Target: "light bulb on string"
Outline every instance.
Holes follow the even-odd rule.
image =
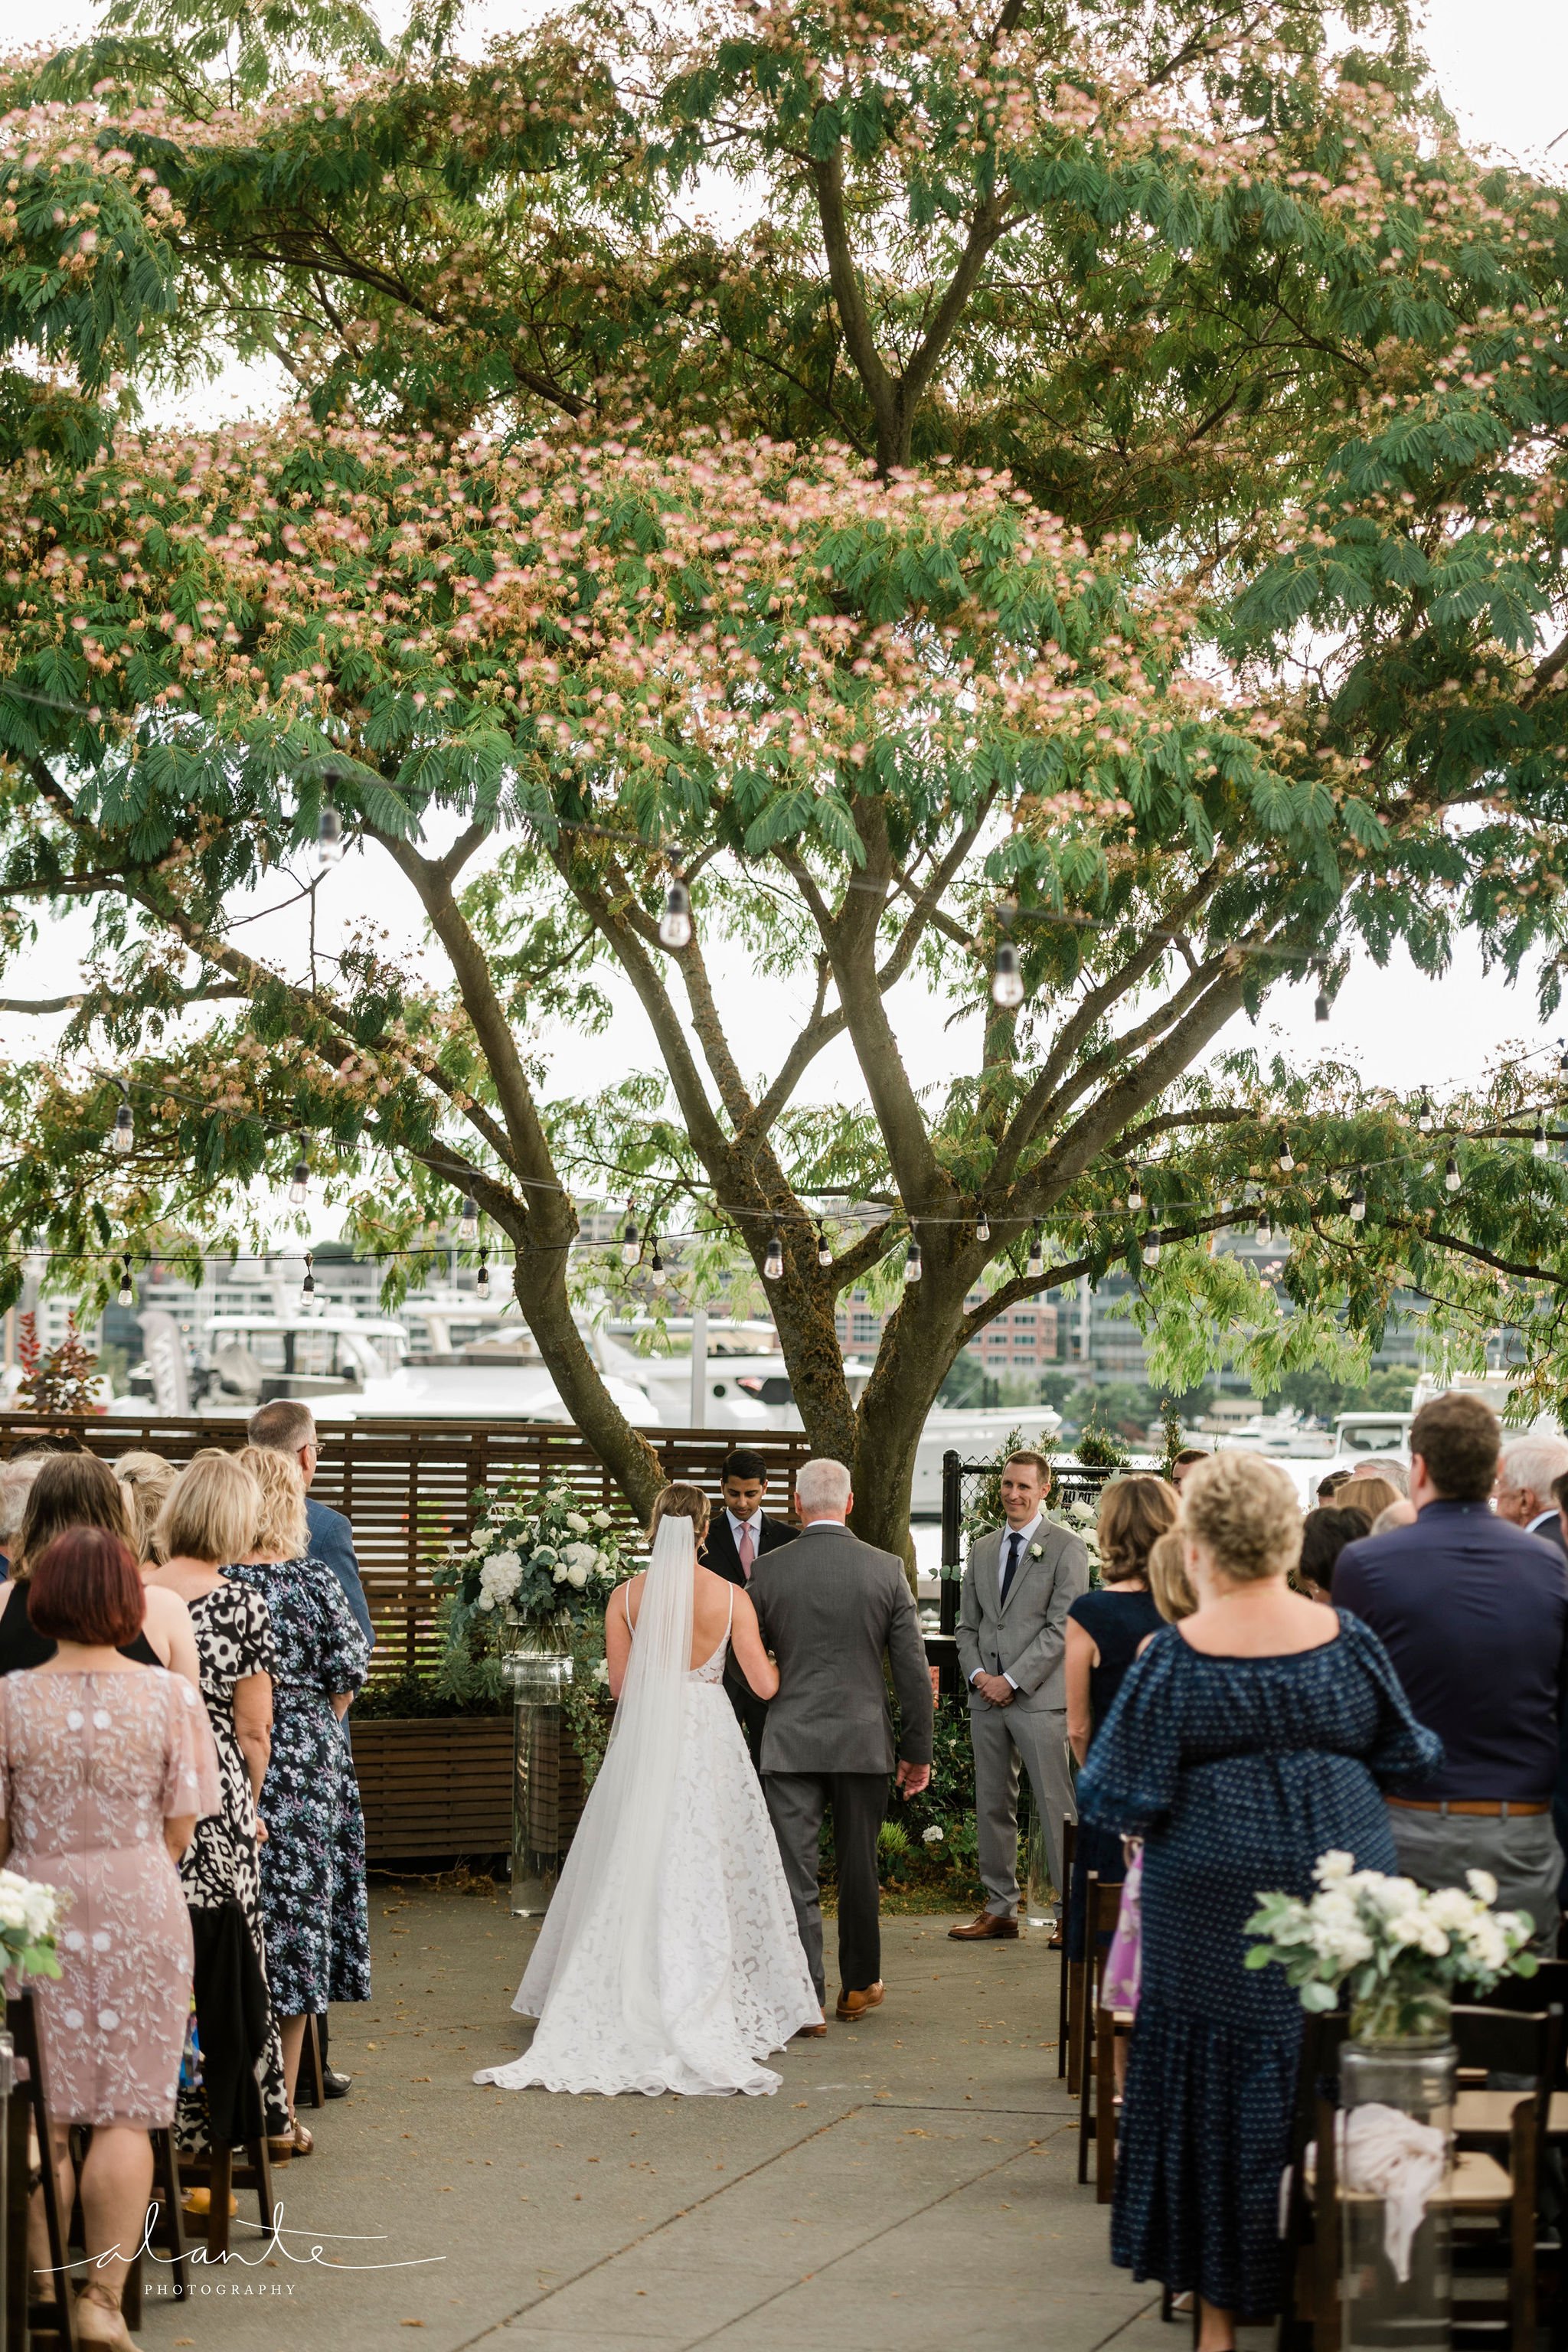
[[[135,1293],[131,1259],[127,1256],[122,1262],[116,1297],[116,1304],[122,1308],[133,1308],[135,1302]]]
[[[1451,1152],[1447,1157],[1444,1180],[1445,1187],[1450,1194],[1456,1194],[1460,1191],[1461,1180],[1456,1158]]]
[[[1015,1010],[1023,1003],[1026,992],[1017,948],[1010,940],[1000,940],[995,948],[991,992],[994,1003],[1003,1010]]]
[[[689,887],[678,877],[671,880],[667,889],[663,909],[658,925],[658,936],[661,943],[669,949],[679,950],[689,944],[692,935],[691,908]]]
[[[622,1235],[621,1251],[623,1264],[628,1267],[636,1265],[640,1256],[640,1237],[633,1209],[633,1202],[628,1199],[626,1218]]]
[[[819,1220],[816,1224],[817,1261],[819,1268],[826,1271],[831,1269],[833,1263],[833,1254],[822,1223]]]
[[[1162,1254],[1162,1232],[1151,1217],[1142,1241],[1142,1255],[1143,1264],[1151,1269],[1159,1265]]]
[[[784,1277],[784,1265],[782,1240],[779,1235],[775,1234],[769,1239],[764,1255],[763,1270],[764,1280],[775,1281]]]
[[[662,1289],[668,1284],[668,1276],[656,1239],[652,1244],[650,1262],[650,1273],[654,1287]]]
[[[903,1272],[903,1279],[906,1286],[919,1283],[922,1277],[923,1269],[921,1245],[917,1238],[911,1235]]]
[[[488,1299],[490,1292],[490,1278],[486,1251],[481,1250],[479,1255],[479,1261],[476,1277],[476,1295],[482,1299]]]
[[[329,800],[321,808],[316,838],[315,852],[318,866],[323,870],[341,862],[345,845],[342,814]]]
[[[1282,1128],[1279,1132],[1279,1148],[1277,1163],[1281,1172],[1288,1174],[1294,1170],[1296,1163],[1286,1131]]]
[[[1268,1213],[1266,1208],[1259,1213],[1256,1232],[1256,1239],[1258,1244],[1267,1246],[1271,1239],[1271,1225]]]
[[[1531,1147],[1533,1158],[1544,1159],[1548,1152],[1548,1145],[1543,1118],[1538,1115],[1532,1132]]]
[[[1558,1074],[1561,1081],[1568,1082],[1568,1045],[1562,1039],[1558,1041],[1559,1052]]]
[[[304,1276],[301,1287],[303,1299],[312,1299],[315,1294],[316,1285],[313,1271],[313,1255],[308,1251],[304,1256]]]
[[[308,1192],[309,1167],[303,1142],[297,1143],[297,1156],[292,1169],[289,1197],[292,1205],[300,1206],[305,1203]]]
[[[135,1138],[134,1124],[129,1092],[121,1084],[122,1099],[117,1108],[109,1140],[111,1150],[121,1157],[129,1154],[134,1148]]]
[[[1330,1001],[1326,991],[1321,988],[1316,996],[1314,1006],[1314,1020],[1320,1024],[1327,1024],[1331,1017],[1331,1009]]]
[[[1044,1269],[1043,1242],[1038,1223],[1031,1226],[1026,1269],[1027,1278],[1037,1279],[1043,1275]]]
[[[464,1194],[462,1201],[458,1230],[458,1242],[467,1246],[477,1241],[479,1230],[479,1204],[473,1194]]]
[[[989,1244],[991,1238],[991,1228],[985,1209],[982,1206],[978,1212],[975,1223],[975,1240],[978,1244],[984,1246]]]
[[[1128,1199],[1129,1210],[1135,1213],[1142,1209],[1145,1204],[1145,1196],[1139,1172],[1135,1167],[1131,1171]]]
[[[1347,1205],[1351,1220],[1361,1223],[1365,1220],[1367,1204],[1363,1180],[1359,1174],[1356,1182],[1349,1197]]]
[[[1424,1089],[1419,1101],[1416,1124],[1420,1132],[1428,1136],[1434,1129],[1434,1118],[1429,1095]]]

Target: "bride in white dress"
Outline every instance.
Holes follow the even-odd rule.
[[[779,1687],[749,1596],[698,1562],[709,1507],[699,1488],[667,1486],[655,1506],[649,1570],[616,1591],[605,1616],[610,1693],[619,1703],[609,1745],[513,2007],[539,2020],[530,2050],[516,2061],[476,2073],[478,2083],[584,2093],[771,2094],[782,2078],[759,2062],[820,2018],[765,1801],[721,1678],[730,1647],[756,1696],[770,1699]]]

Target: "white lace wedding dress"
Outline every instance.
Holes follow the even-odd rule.
[[[539,2021],[530,2050],[516,2061],[476,2073],[476,2083],[577,2093],[771,2094],[782,2078],[759,2062],[819,2015],[773,1831],[750,1756],[722,1683],[729,1633],[705,1664],[689,1670],[694,1559],[690,1521],[661,1522],[635,1630],[630,1664],[609,1748],[513,2007]]]

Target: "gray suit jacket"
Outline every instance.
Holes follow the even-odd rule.
[[[882,1661],[889,1659],[903,1720],[899,1757],[916,1765],[931,1761],[933,1708],[930,1673],[914,1603],[900,1559],[862,1542],[839,1524],[817,1524],[756,1562],[749,1589],[765,1645],[777,1658],[781,1690],[768,1707],[760,1760],[763,1773],[890,1773],[896,1756]]]
[[[1004,1608],[998,1600],[1005,1528],[977,1535],[971,1546],[963,1581],[957,1633],[958,1658],[967,1685],[977,1670],[1009,1674],[1018,1687],[1013,1705],[1036,1708],[1065,1708],[1065,1623],[1072,1601],[1089,1589],[1088,1556],[1082,1541],[1065,1528],[1046,1518],[1017,1566]],[[983,1711],[988,1703],[970,1687],[971,1711]],[[1030,1556],[1037,1545],[1041,1558]]]

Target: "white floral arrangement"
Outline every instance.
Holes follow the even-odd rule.
[[[602,1615],[610,1590],[627,1574],[608,1509],[582,1501],[568,1483],[556,1481],[525,1496],[502,1487],[480,1504],[468,1543],[454,1549],[437,1573],[437,1585],[456,1594],[450,1638],[467,1640],[477,1628],[489,1646],[505,1649],[525,1630],[555,1627],[567,1619],[574,1627]]]
[[[62,1972],[56,1950],[62,1914],[73,1899],[70,1893],[0,1868],[0,1966],[26,1974],[58,1979]]]
[[[1505,1974],[1533,1975],[1539,1962],[1527,1948],[1534,1925],[1528,1913],[1496,1910],[1497,1883],[1485,1870],[1469,1870],[1466,1886],[1426,1891],[1410,1878],[1355,1868],[1352,1854],[1332,1850],[1320,1857],[1313,1873],[1318,1891],[1308,1900],[1278,1892],[1261,1894],[1245,1932],[1257,1938],[1245,1959],[1251,1969],[1279,1963],[1310,2012],[1335,2009],[1344,1988],[1352,2008],[1383,2036],[1425,2032],[1436,1993],[1443,1997],[1460,1985],[1484,1994]]]

